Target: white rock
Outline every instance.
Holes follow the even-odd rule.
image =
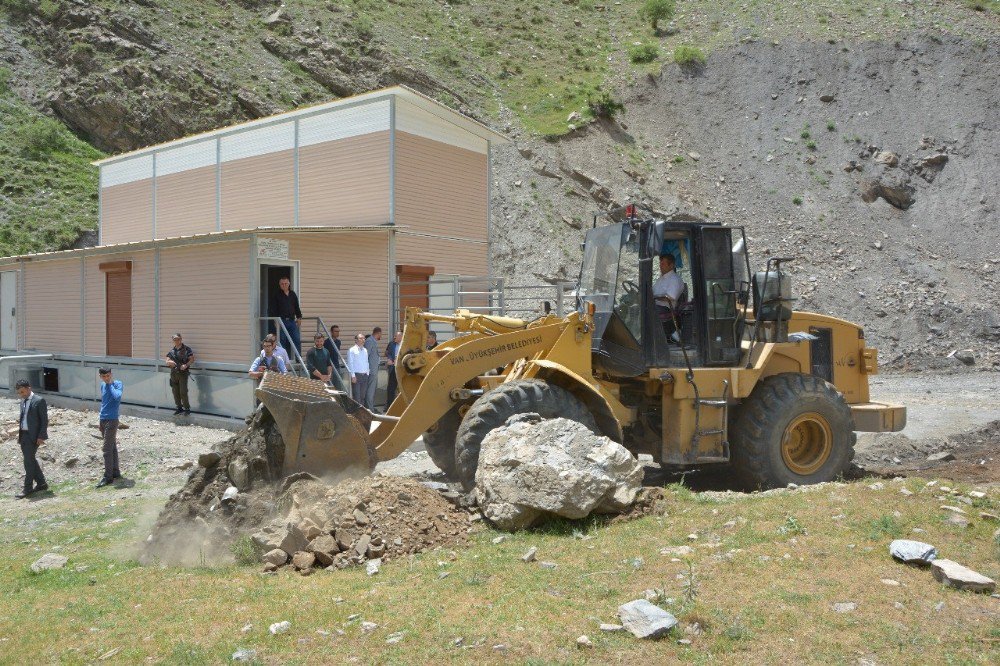
[[[891,556],[905,563],[910,563],[927,564],[934,560],[937,556],[937,552],[936,548],[929,544],[922,542],[910,540],[901,539],[890,542],[889,549]]]
[[[404,637],[405,632],[395,632],[387,637],[386,643],[391,645],[396,644],[402,641]]]
[[[884,584],[888,586],[900,586],[900,582],[896,580],[892,579],[884,578],[880,580]]]
[[[576,643],[578,647],[583,648],[592,648],[593,644],[589,638],[589,637],[585,635],[581,635],[576,639]]]
[[[502,529],[515,530],[530,526],[547,513],[573,519],[583,518],[593,513],[619,513],[632,504],[641,486],[643,469],[634,456],[618,443],[606,437],[597,435],[581,424],[560,417],[539,422],[515,421],[492,431],[483,441],[476,478],[478,502],[484,516]]]
[[[537,547],[531,547],[521,558],[523,562],[528,563],[532,562],[536,560],[537,551],[538,551]]]
[[[366,572],[368,576],[373,576],[379,573],[382,561],[380,557],[366,562]]]
[[[968,491],[968,496],[974,499],[983,499],[986,497],[986,493],[979,491]]]
[[[991,579],[956,562],[946,559],[937,559],[932,564],[932,573],[935,579],[957,589],[990,594],[996,589],[996,583]]]
[[[646,638],[655,639],[663,637],[679,622],[673,615],[644,599],[637,599],[619,607],[618,612],[623,626],[634,635],[639,638]]]
[[[682,557],[691,555],[694,551],[692,547],[684,545],[685,546],[681,546],[664,548],[659,551],[660,555],[675,557]]]
[[[274,623],[270,625],[269,629],[269,633],[273,635],[281,634],[290,630],[291,624],[289,621],[281,621],[283,622]]]
[[[840,602],[833,604],[832,608],[835,612],[842,613],[847,613],[854,612],[857,608],[857,604],[854,602]]]
[[[600,630],[606,632],[615,632],[624,631],[624,626],[618,624],[602,623],[599,627]]]
[[[900,488],[900,494],[904,495],[905,496],[912,496],[914,493],[906,488],[902,488],[901,490]]]
[[[363,621],[360,626],[362,633],[370,633],[374,631],[378,626],[376,623],[368,621]]]
[[[241,649],[236,651],[232,654],[231,659],[234,662],[248,662],[253,661],[256,657],[256,651],[252,649]]]
[[[224,493],[221,499],[222,502],[229,502],[234,500],[239,493],[238,489],[234,486],[229,486]]]
[[[33,563],[30,567],[31,571],[35,573],[39,573],[44,571],[63,568],[68,563],[68,557],[53,553],[49,553],[44,555]]]

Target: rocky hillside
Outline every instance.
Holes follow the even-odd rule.
[[[886,359],[901,367],[942,361],[952,350],[971,348],[980,365],[991,363],[1000,346],[992,277],[997,269],[997,67],[1000,3],[990,0],[827,0],[783,2],[680,0],[656,28],[640,10],[646,1],[536,0],[526,3],[417,0],[141,0],[0,0],[0,65],[10,72],[3,90],[0,252],[66,247],[96,219],[95,176],[87,162],[103,152],[118,152],[295,107],[402,82],[508,132],[517,146],[498,155],[495,215],[497,270],[520,282],[574,278],[584,224],[594,212],[630,200],[744,225],[758,255],[795,254],[797,291],[808,306],[864,322]]]

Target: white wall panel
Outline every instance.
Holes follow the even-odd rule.
[[[136,157],[102,166],[100,170],[100,187],[105,188],[151,178],[153,174],[153,155],[141,155]]]
[[[216,139],[209,139],[204,141],[183,145],[179,147],[161,151],[157,153],[156,172],[158,177],[214,165],[216,161]]]
[[[470,133],[442,117],[419,108],[397,97],[396,106],[396,126],[397,130],[483,154],[487,154],[487,141]]]
[[[330,141],[389,130],[390,103],[388,99],[377,102],[355,106],[303,118],[300,120],[299,137],[299,147]]]
[[[226,162],[294,149],[294,121],[290,120],[283,123],[235,133],[221,138],[221,161]]]

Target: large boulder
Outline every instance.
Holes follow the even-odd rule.
[[[641,486],[643,471],[635,457],[617,442],[592,432],[586,426],[566,419],[536,420],[512,418],[506,425],[491,432],[483,441],[476,476],[478,503],[485,517],[500,528],[512,531],[528,527],[547,515],[555,515],[579,520],[593,513],[620,513],[632,504]]]

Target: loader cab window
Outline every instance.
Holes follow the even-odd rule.
[[[632,232],[621,248],[619,263],[618,278],[614,310],[618,315],[638,343],[642,344],[642,301],[640,287],[640,253],[638,235]]]
[[[579,297],[581,303],[590,302],[594,303],[597,312],[604,313],[611,312],[614,304],[616,283],[618,275],[618,260],[623,238],[623,230],[618,225],[594,229],[588,233],[581,270]]]

